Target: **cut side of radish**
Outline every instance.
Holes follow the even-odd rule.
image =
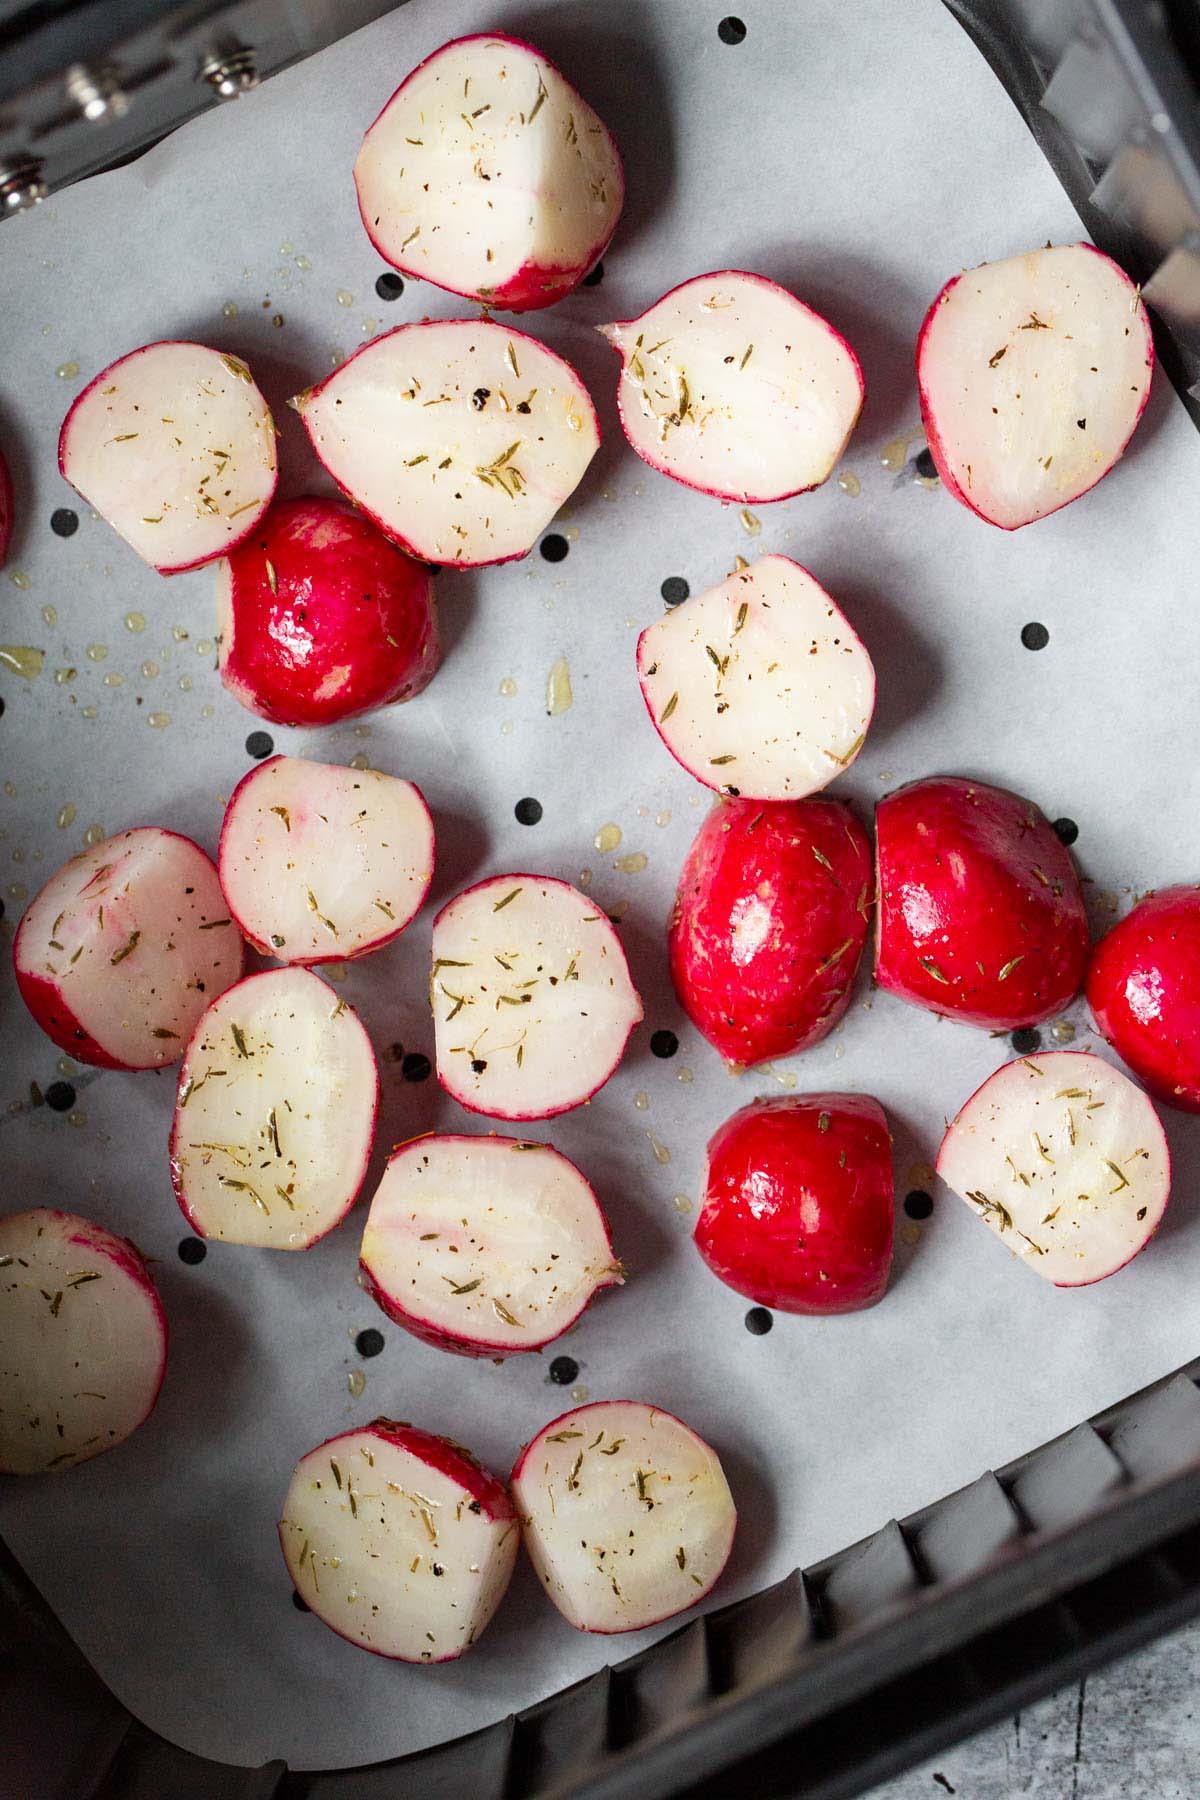
[[[1008,1063],[979,1088],[948,1127],[937,1160],[937,1172],[1030,1269],[1061,1288],[1091,1284],[1119,1270],[1145,1247],[1161,1220],[1170,1192],[1170,1157],[1162,1126],[1148,1097],[1115,1067],[1087,1052],[1047,1052]]]
[[[497,33],[450,41],[417,67],[393,95],[364,138],[354,169],[359,208],[370,239],[384,259],[407,274],[492,307],[522,311],[548,305],[573,290],[608,245],[621,210],[625,185],[614,140],[594,111],[548,59],[532,46]]]
[[[617,400],[622,426],[633,449],[648,465],[691,487],[724,499],[752,503],[783,499],[822,485],[836,466],[861,412],[865,393],[859,361],[848,343],[827,321],[774,282],[744,271],[725,270],[695,277],[672,290],[640,317],[599,328],[623,360]]]
[[[58,1471],[117,1447],[145,1421],[155,1405],[166,1367],[167,1321],[141,1253],[132,1244],[82,1217],[49,1209],[35,1209],[0,1218],[0,1474],[32,1474]]]
[[[522,1452],[509,1481],[526,1545],[536,1571],[554,1605],[577,1629],[608,1634],[637,1629],[671,1618],[701,1600],[717,1583],[731,1548],[737,1519],[733,1499],[716,1453],[686,1425],[669,1413],[639,1402],[617,1401],[589,1404],[552,1421]]]
[[[623,1281],[603,1215],[592,1189],[575,1165],[548,1145],[495,1136],[427,1135],[397,1148],[371,1204],[363,1238],[360,1263],[365,1286],[389,1316],[427,1342],[468,1355],[499,1356],[541,1348],[572,1325],[598,1290]]]
[[[601,441],[595,413],[583,381],[567,363],[529,336],[484,320],[405,325],[372,341],[295,402],[319,458],[338,486],[391,537],[413,555],[432,563],[471,566],[521,558],[575,489]]]
[[[642,694],[659,736],[679,763],[707,787],[731,796],[767,800],[797,800],[822,789],[854,761],[864,743],[875,703],[875,674],[869,653],[835,602],[806,570],[784,556],[769,555],[671,610],[641,634],[636,651]]]
[[[103,1067],[130,1069],[158,1068],[178,1061],[204,1009],[243,974],[243,943],[231,920],[213,863],[194,842],[173,832],[147,826],[120,833],[73,858],[54,875],[26,910],[14,942],[14,963],[19,990],[32,1015],[52,1040],[76,1059]]]
[[[1119,266],[1087,243],[1041,249],[977,268],[948,281],[927,313],[918,342],[917,374],[928,445],[942,479],[955,498],[988,521],[1010,531],[1055,511],[1093,487],[1121,457],[1149,396],[1155,356],[1149,320],[1138,289]]]
[[[515,1511],[504,1486],[457,1444],[409,1425],[381,1419],[330,1439],[299,1460],[285,1500],[278,1535],[294,1588],[323,1622],[349,1642],[383,1657],[432,1664],[452,1660],[468,1650],[489,1622],[511,1579],[519,1540]]]
[[[135,350],[103,370],[78,396],[63,422],[59,442],[60,473],[145,561],[164,574],[177,573],[223,556],[253,530],[271,502],[277,480],[275,428],[269,410],[244,361],[197,343],[164,341]]]
[[[306,1250],[336,1226],[353,1204],[367,1169],[378,1103],[378,1074],[370,1041],[356,1014],[320,978],[300,967],[252,975],[222,996],[201,1019],[184,1058],[171,1134],[170,1159],[176,1198],[193,1229],[204,1238],[284,1250]]]
[[[378,772],[276,756],[251,769],[234,791],[226,811],[219,852],[219,876],[230,912],[255,948],[286,963],[314,964],[360,957],[397,938],[421,908],[432,879],[435,851],[433,822],[420,791],[409,782]]]
[[[513,1121],[550,1117],[582,1104],[610,1078],[621,1058],[630,1032],[644,1014],[616,931],[595,904],[562,880],[531,874],[510,874],[484,880],[447,903],[433,923],[431,988],[438,1080],[466,1109]]]

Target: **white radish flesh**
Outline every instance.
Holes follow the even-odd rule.
[[[285,1499],[279,1529],[281,1546],[294,1586],[313,1612],[342,1637],[374,1654],[410,1662],[441,1663],[462,1655],[483,1631],[509,1584],[519,1543],[515,1512],[503,1485],[456,1444],[415,1428],[381,1419],[327,1441],[300,1459]]]
[[[623,360],[617,398],[622,425],[633,449],[651,466],[691,487],[722,498],[746,503],[775,501],[820,486],[832,472],[857,421],[865,397],[861,369],[852,348],[828,322],[774,282],[744,271],[726,270],[697,277],[672,290],[640,317],[600,328]]]
[[[143,1423],[155,1405],[165,1369],[168,1334],[164,1312],[140,1252],[133,1245],[84,1218],[51,1209],[36,1209],[0,1218],[0,1473],[29,1474],[62,1470],[116,1447]]]
[[[974,1094],[947,1129],[937,1160],[937,1171],[1027,1266],[1057,1286],[1083,1286],[1116,1272],[1146,1245],[1163,1215],[1170,1191],[1170,1158],[1162,1127],[1148,1097],[1115,1067],[1087,1052],[1048,1052],[1007,1063]]]
[[[382,773],[277,756],[251,770],[234,791],[225,814],[218,868],[228,908],[254,947],[287,963],[314,964],[363,956],[397,937],[421,908],[433,876],[435,831],[420,790],[406,781]]]
[[[578,484],[600,442],[595,412],[581,379],[567,363],[530,337],[485,320],[424,323],[400,327],[376,339],[295,402],[322,464],[351,499],[408,552],[431,563],[471,566],[523,557]]]
[[[874,708],[875,678],[870,656],[839,607],[807,571],[786,557],[771,554],[668,612],[640,636],[637,654],[642,693],[655,726],[671,754],[700,782],[727,795],[768,800],[798,799],[822,789],[853,762],[864,742]]]
[[[353,1204],[365,1174],[373,1136],[378,1098],[378,1073],[369,1039],[356,1014],[318,976],[298,967],[250,976],[220,998],[202,1018],[184,1059],[171,1134],[171,1170],[178,1202],[196,1233],[228,1242],[290,1250],[308,1249],[337,1224]]]
[[[439,1082],[467,1109],[499,1118],[525,1120],[549,1117],[582,1104],[609,1079],[643,1010],[616,932],[596,904],[564,882],[534,874],[497,875],[465,891],[445,906],[433,923],[431,991]]]
[[[213,863],[192,840],[159,828],[138,828],[115,835],[72,859],[51,878],[27,909],[15,938],[14,957],[18,986],[33,1016],[53,1040],[77,1059],[111,1068],[156,1068],[178,1061],[204,1008],[242,975],[244,945],[230,918]]]
[[[671,1617],[701,1600],[713,1588],[727,1560],[736,1527],[735,1505],[715,1451],[670,1413],[638,1402],[620,1401],[590,1404],[553,1421],[522,1452],[509,1483],[530,1557],[551,1600],[572,1625],[591,1632],[614,1633],[641,1628]]]
[[[60,473],[145,561],[167,575],[222,557],[253,530],[270,503],[276,484],[276,441],[273,420],[247,366],[240,359],[196,343],[168,341],[150,344],[111,364],[82,391],[68,413],[59,436]]]

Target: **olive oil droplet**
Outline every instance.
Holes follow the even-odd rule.
[[[595,834],[593,841],[595,849],[602,854],[610,853],[618,847],[622,840],[623,832],[618,824],[610,822],[603,825]]]

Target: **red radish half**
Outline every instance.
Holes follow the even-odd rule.
[[[629,1033],[644,1015],[616,930],[595,903],[561,880],[530,873],[489,877],[448,902],[433,923],[431,988],[438,1080],[466,1109],[509,1120],[546,1118],[585,1103],[610,1077],[621,1059]]]
[[[428,562],[468,566],[523,557],[580,481],[601,439],[588,391],[574,369],[535,339],[487,320],[430,322],[403,326],[372,341],[295,402],[320,460],[339,487],[407,552]]]
[[[643,697],[659,736],[679,763],[707,787],[732,795],[765,800],[796,800],[822,789],[853,762],[865,741],[875,703],[875,677],[870,655],[840,609],[807,570],[784,556],[769,555],[667,612],[638,638],[637,661]]]
[[[1119,1270],[1145,1247],[1163,1216],[1170,1190],[1170,1159],[1166,1138],[1150,1100],[1126,1076],[1100,1058],[1085,1052],[1048,1052],[1013,1061],[1000,1069],[969,1099],[947,1129],[937,1159],[937,1172],[1028,1267],[1058,1287],[1086,1286]]]
[[[1132,1069],[1158,1097],[1184,1110],[1200,1113],[1200,887],[1183,884],[1149,894],[1101,940],[1094,954],[1087,981],[1087,998],[1099,1030]]]
[[[213,863],[192,840],[154,826],[123,831],[74,857],[51,878],[27,908],[14,940],[14,963],[19,992],[41,1028],[75,1059],[108,1068],[149,1069],[177,1062],[205,1007],[242,976],[244,944],[231,920]]]
[[[287,963],[313,964],[358,958],[385,945],[401,933],[421,908],[432,880],[435,852],[434,826],[422,795],[412,783],[382,773],[276,755],[251,770],[237,786],[227,806],[220,842],[219,873],[229,910],[254,947]]]
[[[958,777],[931,777],[900,788],[877,804],[877,985],[916,1005],[1000,1031],[1037,1023],[1066,1007],[1082,985],[1088,952],[1088,928],[1079,877],[1072,860],[1043,814],[1031,801],[1001,789]]]
[[[515,1511],[503,1484],[457,1444],[407,1424],[377,1418],[371,1425],[332,1437],[300,1459],[291,1480],[279,1526],[280,1543],[294,1587],[315,1614],[344,1639],[378,1655],[408,1662],[441,1663],[462,1655],[486,1627],[508,1585],[516,1559],[518,1536]]]
[[[274,723],[323,726],[416,696],[431,680],[440,662],[432,572],[413,561],[370,522],[339,501],[313,497],[276,503],[252,534],[217,566],[220,668],[223,684],[243,706]]]
[[[734,1501],[716,1452],[683,1422],[663,1410],[635,1401],[610,1401],[584,1406],[553,1421],[524,1448],[511,1475],[510,1486],[531,1560],[551,1600],[567,1620],[580,1630],[608,1634],[638,1629],[672,1617],[703,1599],[717,1583],[731,1549],[736,1523]]]
[[[364,137],[354,171],[360,214],[373,244],[384,259],[405,273],[492,307],[520,311],[547,306],[573,290],[608,245],[621,210],[625,183],[615,142],[598,116],[551,62],[532,46],[501,34],[482,34],[451,41],[417,66],[393,95]]]
[[[301,967],[252,974],[221,997],[201,1019],[184,1058],[170,1139],[170,1163],[176,1198],[193,1229],[204,1238],[284,1250],[306,1250],[335,1227],[352,1206],[366,1173],[378,1105],[378,1072],[369,1039],[356,1014],[321,979]]]
[[[724,499],[758,503],[786,498],[821,485],[835,468],[861,412],[865,393],[859,361],[846,340],[822,317],[775,283],[745,271],[723,270],[693,278],[672,290],[638,318],[599,327],[623,360],[617,402],[623,429],[634,451],[652,467],[689,486]]]
[[[0,1218],[0,1474],[30,1474],[61,1470],[118,1446],[144,1422],[155,1405],[165,1371],[168,1325],[154,1285],[137,1247],[88,1220],[66,1212],[40,1208]]]
[[[1138,289],[1119,266],[1089,244],[1048,247],[980,267],[950,279],[928,311],[917,344],[917,371],[922,413],[933,461],[951,494],[987,521],[1010,531],[1053,512],[1092,488],[1122,456],[1148,399],[1155,357],[1149,320]]]
[[[623,1281],[603,1215],[592,1189],[575,1165],[549,1145],[506,1138],[430,1134],[397,1147],[372,1202],[363,1236],[360,1264],[366,1287],[387,1314],[417,1336],[445,1349],[477,1357],[538,1350],[572,1325],[598,1290]]]
[[[275,429],[269,410],[244,361],[197,343],[166,341],[143,346],[108,366],[80,393],[64,420],[59,439],[59,472],[144,560],[163,574],[177,573],[223,556],[253,531],[273,498],[277,479]]]
[[[11,541],[14,518],[14,499],[12,482],[7,463],[2,450],[0,450],[0,569],[4,566]]]

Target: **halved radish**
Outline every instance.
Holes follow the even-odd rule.
[[[466,1109],[504,1119],[525,1120],[549,1117],[584,1103],[610,1078],[621,1058],[630,1032],[644,1014],[618,937],[607,917],[582,894],[561,880],[530,873],[491,877],[464,891],[443,908],[433,923],[431,988],[438,1080]]]
[[[280,1544],[294,1586],[317,1617],[349,1642],[382,1656],[410,1662],[441,1663],[462,1655],[486,1627],[510,1581],[519,1542],[514,1508],[503,1485],[458,1444],[412,1426],[380,1418],[368,1426],[334,1436],[301,1458],[294,1472],[279,1525]]]
[[[1047,1052],[1013,1061],[1001,1068],[970,1098],[947,1129],[937,1158],[937,1171],[1026,1265],[1058,1287],[1089,1285],[1119,1270],[1145,1247],[1161,1220],[1170,1192],[1170,1156],[1162,1126],[1148,1097],[1115,1067],[1087,1052]]]
[[[664,614],[638,638],[637,657],[642,694],[657,732],[674,757],[703,784],[728,795],[761,800],[795,800],[821,790],[854,761],[863,745],[875,705],[875,674],[869,653],[838,606],[807,571],[787,557],[770,554]]]
[[[192,342],[166,341],[149,344],[108,365],[76,398],[61,427],[58,452],[60,473],[144,560],[163,574],[173,574],[219,558],[252,532],[273,498],[277,479],[275,426],[247,365],[237,357]]]
[[[540,533],[578,485],[601,439],[588,391],[574,369],[535,339],[489,321],[433,321],[400,327],[368,343],[318,385],[295,400],[318,456],[337,485],[390,536],[411,554],[433,563],[472,566],[525,556]]]
[[[586,1405],[553,1421],[525,1447],[509,1482],[531,1560],[553,1603],[573,1626],[606,1635],[645,1627],[685,1611],[712,1590],[729,1556],[736,1524],[735,1505],[716,1453],[682,1421],[661,1409],[631,1400]]]
[[[943,481],[954,497],[987,521],[1010,531],[1055,511],[1092,488],[1121,457],[1148,400],[1155,358],[1150,323],[1138,289],[1116,263],[1087,243],[1041,249],[973,269],[948,281],[926,314],[917,346],[918,385],[929,448]]]
[[[155,1405],[165,1371],[168,1325],[155,1287],[137,1247],[85,1218],[41,1207],[0,1218],[0,1474],[31,1474],[61,1470],[117,1447],[145,1421]]]
[[[513,38],[489,32],[445,44],[409,74],[367,131],[354,170],[360,212],[371,241],[384,259],[403,272],[489,306],[520,311],[547,306],[573,290],[607,246],[622,208],[624,188],[620,159],[612,137],[591,107],[539,50]]]
[[[170,1164],[176,1199],[192,1227],[202,1237],[285,1250],[306,1250],[333,1229],[352,1206],[364,1178],[372,1142],[378,1101],[378,1073],[370,1041],[356,1014],[318,977],[302,967],[253,974],[223,995],[201,1019],[184,1058],[170,1138]]]
[[[724,499],[757,503],[783,499],[822,485],[837,463],[861,413],[865,392],[859,361],[849,344],[826,320],[776,283],[745,271],[723,270],[695,277],[672,290],[639,317],[599,328],[623,360],[617,400],[622,426],[633,449],[650,466],[691,487]]]
[[[417,1336],[445,1349],[477,1357],[537,1350],[569,1328],[599,1290],[624,1280],[596,1195],[575,1165],[549,1145],[507,1138],[430,1134],[397,1147],[373,1199],[363,1236],[360,1264],[366,1288],[388,1315]]]
[[[407,781],[381,773],[277,755],[252,769],[239,783],[228,803],[220,840],[219,873],[228,908],[253,947],[286,963],[315,964],[364,956],[396,938],[421,908],[432,878],[435,851],[433,822],[419,789]]]
[[[153,826],[121,832],[74,857],[53,875],[25,911],[14,942],[14,965],[19,990],[32,1015],[52,1040],[77,1060],[108,1068],[153,1069],[177,1062],[204,1009],[243,974],[243,943],[231,920],[213,863],[191,839]]]

